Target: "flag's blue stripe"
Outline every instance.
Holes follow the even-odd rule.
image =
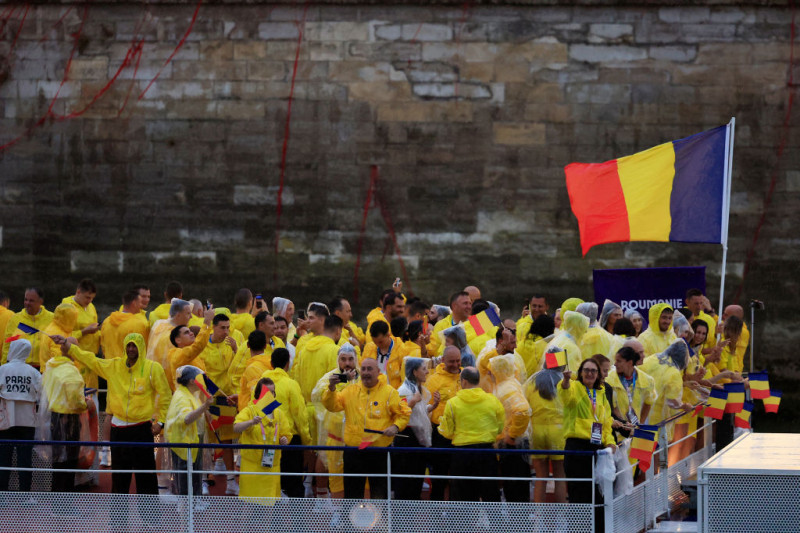
[[[727,126],[722,126],[672,142],[675,153],[675,170],[670,201],[671,225],[669,241],[690,242],[722,243],[722,228],[725,164],[725,139]]]

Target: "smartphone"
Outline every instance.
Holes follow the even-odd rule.
[[[306,311],[301,309],[297,311],[298,318],[301,320],[306,320],[307,316]]]
[[[206,305],[206,309],[212,309],[212,304],[209,299],[208,301],[207,299]]]
[[[263,296],[260,294],[256,294],[255,299],[258,300],[263,300]]]
[[[337,375],[340,382],[344,383],[348,381],[349,377],[347,373],[338,373]]]

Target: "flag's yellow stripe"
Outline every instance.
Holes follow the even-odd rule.
[[[631,241],[669,241],[672,221],[670,210],[670,204],[673,181],[675,174],[675,153],[672,142],[657,146],[636,154],[618,159],[618,172],[624,196],[628,214]]]

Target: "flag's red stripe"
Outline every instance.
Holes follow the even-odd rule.
[[[627,209],[617,167],[617,159],[603,163],[573,163],[565,167],[566,182],[572,209],[578,220],[580,232],[582,252],[585,255],[591,247],[598,244],[616,242],[625,242],[630,240],[630,232]]]

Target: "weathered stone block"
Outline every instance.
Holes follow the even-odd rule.
[[[488,99],[492,97],[492,93],[490,88],[484,85],[471,83],[425,83],[423,84],[413,84],[413,91],[414,95],[426,99],[454,99],[452,98],[479,100],[484,99]]]
[[[569,49],[569,54],[570,58],[576,61],[582,61],[592,63],[621,63],[642,60],[647,58],[647,50],[631,46],[573,45]]]
[[[590,38],[594,37],[600,40],[600,42],[607,40],[618,40],[627,36],[632,38],[633,30],[633,26],[630,24],[622,24],[604,23],[602,24],[590,24],[589,29]]]
[[[286,22],[266,22],[258,24],[258,35],[261,40],[297,40],[299,37],[299,28],[296,23]]]
[[[247,61],[247,80],[259,80],[282,81],[286,79],[287,75],[287,70],[284,62],[274,61]]]
[[[381,104],[378,108],[377,118],[379,122],[438,122],[442,121],[463,122],[468,122],[472,121],[473,111],[471,104],[454,102],[450,103],[432,102],[430,103],[419,103]]]
[[[695,59],[697,55],[697,49],[693,46],[654,46],[649,48],[648,53],[652,59],[677,62],[689,62]]]
[[[699,23],[708,21],[710,17],[710,8],[702,6],[687,6],[685,7],[664,7],[659,9],[659,19],[664,22],[671,23]]]
[[[545,133],[546,129],[543,124],[517,123],[495,123],[493,127],[493,139],[496,144],[505,145],[540,145],[545,144]]]
[[[366,22],[338,21],[326,21],[322,22],[307,22],[304,36],[307,40],[312,41],[338,42],[345,41],[365,41],[369,40],[370,32],[370,24]]]
[[[414,41],[448,41],[453,39],[453,30],[450,25],[440,24],[418,23],[420,24],[395,24],[377,25],[375,28],[375,36],[377,39],[395,41],[393,40]]]

